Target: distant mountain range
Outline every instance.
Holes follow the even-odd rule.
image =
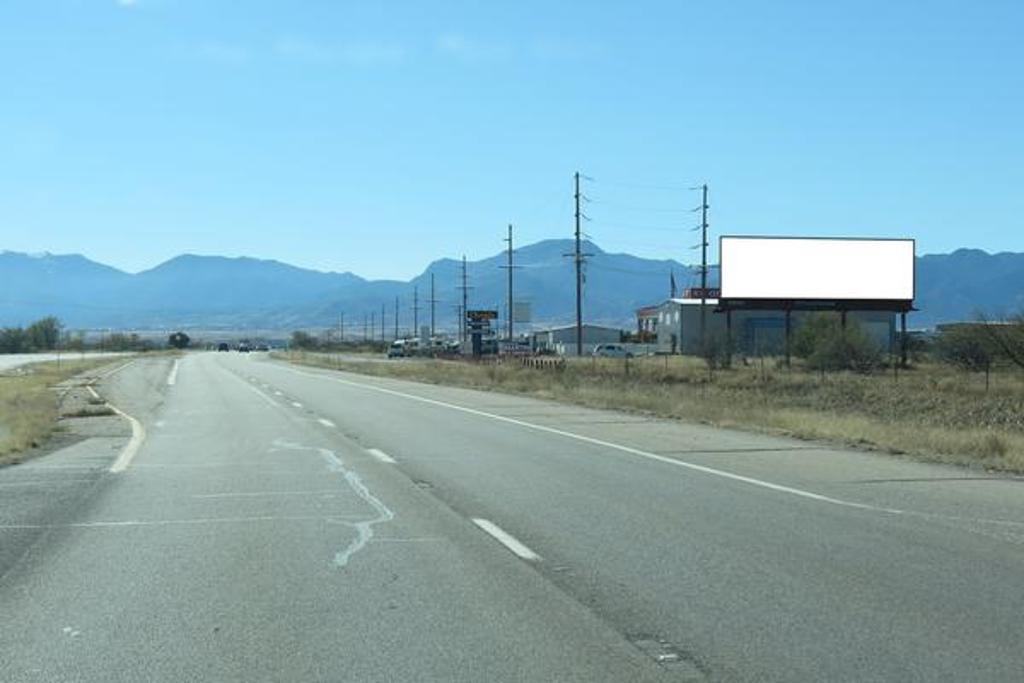
[[[3,251],[0,255],[0,325],[20,325],[46,315],[56,315],[70,328],[164,329],[169,328],[237,329],[256,328],[283,330],[335,326],[344,311],[347,329],[361,333],[364,315],[374,314],[378,325],[383,304],[387,330],[393,330],[395,298],[399,299],[400,328],[411,329],[414,286],[418,291],[421,325],[429,321],[430,280],[434,275],[438,327],[455,327],[455,306],[461,302],[461,262],[450,259],[436,260],[412,281],[367,280],[350,273],[324,273],[269,260],[182,255],[144,272],[130,274],[77,255],[32,255]],[[918,256],[916,267],[917,309],[910,319],[914,327],[931,326],[938,322],[971,318],[980,310],[995,315],[1024,310],[1024,254],[961,249],[951,254]],[[678,262],[607,253],[591,242],[584,246],[589,255],[585,273],[585,317],[590,322],[631,326],[635,308],[666,299],[672,272],[680,288],[697,283],[697,272]],[[570,240],[546,240],[516,250],[515,299],[531,302],[534,324],[568,323],[574,319],[574,281]],[[505,254],[467,263],[470,307],[505,309],[507,275]]]

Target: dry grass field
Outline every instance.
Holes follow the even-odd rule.
[[[513,360],[499,364],[436,360],[379,361],[379,356],[360,361],[323,354],[295,352],[281,355],[296,362],[367,374],[515,393],[595,407],[633,411],[727,427],[761,431],[909,455],[922,459],[1024,473],[1024,373],[1008,367],[993,371],[987,391],[984,376],[930,363],[918,364],[906,371],[870,374],[806,372],[797,365],[786,370],[773,358],[710,373],[700,358],[656,357],[630,359],[572,359],[562,368],[530,369]]]
[[[0,375],[0,464],[11,454],[42,445],[57,427],[60,394],[55,385],[75,375],[111,362],[109,359],[65,360],[59,364],[52,362],[34,364]]]

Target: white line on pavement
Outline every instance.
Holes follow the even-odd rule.
[[[390,464],[395,464],[396,462],[393,458],[386,453],[378,449],[374,448],[370,448],[366,451],[373,457],[382,462]]]
[[[272,496],[324,496],[328,495],[333,496],[339,495],[337,490],[330,490],[298,491],[277,491],[255,492],[235,492],[208,494],[194,494],[190,497],[200,499],[223,498],[238,498]]]
[[[296,408],[302,409],[301,408],[303,407],[301,403],[293,401],[291,404]]]
[[[322,425],[326,427],[333,428],[337,425],[328,419],[322,418],[318,418],[318,422]]]
[[[310,372],[279,366],[283,369],[293,373],[395,396],[486,418],[607,448],[671,465],[807,499],[839,506],[892,514],[903,514],[907,511],[839,499],[722,470],[648,452],[635,448],[543,425],[536,424],[459,405],[381,387]]]
[[[132,437],[122,450],[117,459],[109,470],[112,473],[119,473],[126,470],[144,441],[146,434],[145,430],[141,423],[135,418],[108,402],[106,405],[131,424],[132,432]]]
[[[0,529],[39,529],[62,528],[108,528],[183,525],[196,525],[226,523],[274,522],[283,521],[319,521],[348,520],[355,515],[340,515],[322,516],[265,516],[185,519],[169,520],[154,520],[146,521],[140,520],[106,521],[83,522],[60,524],[0,524]]]
[[[509,550],[522,559],[530,561],[539,561],[541,558],[527,546],[495,524],[488,520],[480,518],[473,518],[472,521],[481,529],[503,545]]]
[[[179,365],[179,360],[175,359],[167,379],[167,386],[174,386],[176,383],[178,373]]]

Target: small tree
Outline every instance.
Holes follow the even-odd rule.
[[[995,350],[989,335],[983,330],[981,325],[963,325],[942,332],[936,342],[936,354],[941,361],[970,372],[985,372],[986,392],[990,383],[990,372]]]
[[[188,347],[191,341],[189,336],[185,332],[178,331],[169,335],[168,340],[168,344],[171,348],[180,349],[184,349]]]
[[[22,327],[9,327],[0,330],[0,353],[22,353],[29,351],[29,339]]]
[[[292,332],[291,341],[291,347],[302,350],[315,350],[319,345],[317,338],[301,330],[297,330]]]
[[[808,368],[821,371],[848,370],[866,374],[880,366],[882,361],[881,350],[854,320],[848,320],[845,328],[837,315],[817,314],[809,319],[798,331],[794,344],[794,353],[799,356],[805,358]]]
[[[30,324],[26,331],[32,349],[38,351],[55,349],[60,339],[60,335],[62,326],[59,320],[53,316],[48,316]]]
[[[1003,320],[991,320],[982,314],[978,315],[978,329],[988,341],[990,349],[997,355],[1005,358],[1018,367],[1024,368],[1024,311]]]

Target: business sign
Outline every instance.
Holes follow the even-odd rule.
[[[695,287],[688,287],[683,290],[683,299],[716,299],[720,297],[720,289],[708,287],[707,288]]]
[[[467,320],[472,321],[476,321],[493,320],[498,318],[498,310],[467,310],[466,315]]]
[[[720,240],[720,293],[723,300],[758,300],[911,301],[914,297],[914,239],[809,238],[722,236]]]

